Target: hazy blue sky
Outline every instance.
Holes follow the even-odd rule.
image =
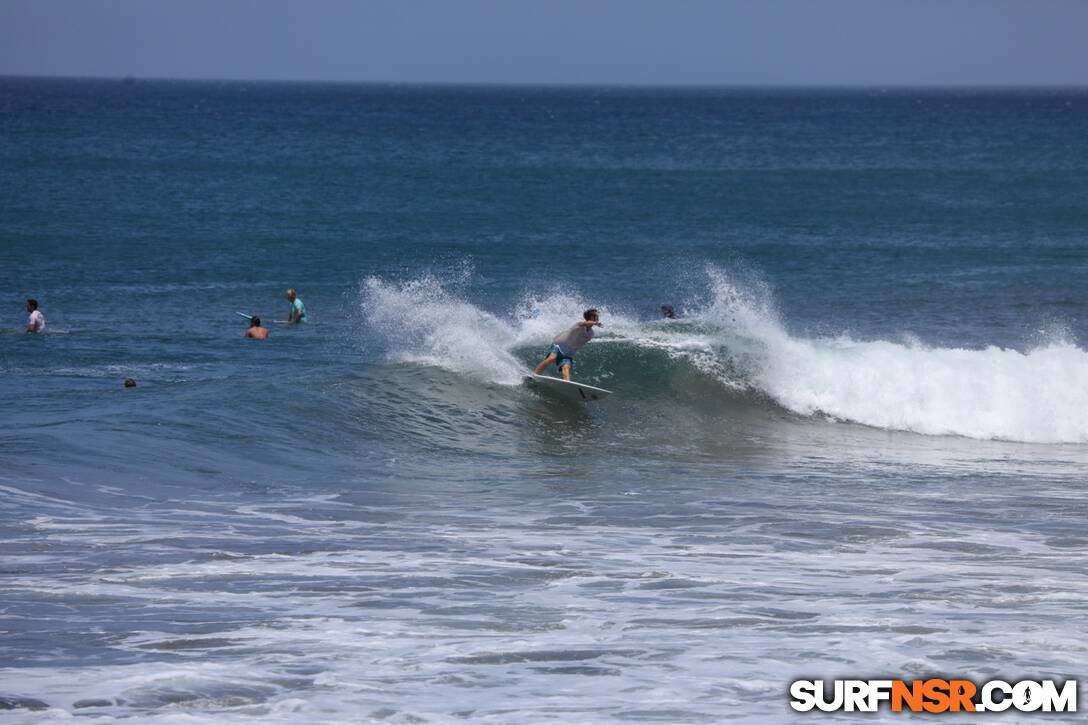
[[[0,0],[0,74],[389,81],[699,84],[931,84],[1088,84],[1088,0],[659,0],[298,0]]]

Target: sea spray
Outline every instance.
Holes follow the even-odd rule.
[[[461,298],[453,289],[456,285],[431,273],[401,282],[392,282],[373,276],[363,282],[362,312],[372,340],[383,346],[389,360],[436,366],[456,373],[471,375],[484,382],[507,385],[520,383],[530,367],[514,351],[538,353],[542,359],[551,339],[559,332],[582,318],[582,313],[590,304],[578,293],[557,287],[546,295],[525,297],[513,307],[511,316],[504,319]],[[597,305],[606,321],[606,330],[598,333],[598,338],[613,336],[620,330],[637,330],[642,323],[611,314],[607,306]]]
[[[982,350],[938,348],[881,341],[857,342],[845,337],[831,340],[791,340],[772,349],[765,368],[758,374],[761,387],[783,406],[802,415],[820,414],[877,427],[928,434],[952,434],[976,438],[1045,443],[1088,442],[1088,352],[1066,343],[1057,343],[1027,352],[991,347]]]
[[[846,334],[832,337],[807,337],[791,334],[778,312],[768,285],[733,279],[727,271],[707,264],[702,305],[691,304],[679,320],[647,320],[623,313],[623,305],[596,300],[558,285],[545,295],[526,294],[507,318],[484,310],[453,292],[437,276],[425,275],[399,284],[372,277],[364,282],[364,317],[374,336],[386,346],[390,360],[438,367],[488,383],[514,386],[542,354],[552,336],[579,318],[586,305],[601,306],[605,326],[579,362],[601,361],[624,375],[598,370],[597,382],[606,379],[624,398],[653,398],[651,387],[671,378],[686,380],[679,367],[710,377],[726,389],[773,402],[795,414],[915,433],[1042,443],[1088,442],[1088,353],[1068,340],[1057,340],[1023,351],[992,346],[981,349],[938,348],[905,336],[900,341],[857,340]],[[721,415],[729,415],[731,397],[723,395]],[[674,374],[647,369],[653,366],[673,366]]]
[[[426,275],[398,284],[371,277],[364,281],[363,304],[364,319],[379,341],[384,344],[392,360],[432,365],[497,383],[516,383],[520,378],[523,368],[509,351],[516,339],[509,324],[448,292],[437,277]]]
[[[982,349],[931,348],[920,342],[856,341],[845,335],[832,338],[792,337],[781,323],[766,290],[760,295],[732,283],[725,273],[710,266],[712,299],[696,316],[719,327],[724,341],[757,341],[762,353],[750,358],[746,370],[752,384],[788,410],[803,415],[816,415],[883,428],[929,434],[1043,443],[1088,442],[1088,352],[1061,338],[1024,352],[992,346]]]

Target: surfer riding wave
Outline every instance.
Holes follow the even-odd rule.
[[[534,374],[539,375],[550,365],[554,363],[560,371],[564,380],[570,382],[574,363],[574,355],[588,342],[593,338],[593,326],[601,326],[598,309],[591,308],[584,311],[582,320],[577,322],[569,328],[554,337],[545,358],[534,368]]]
[[[704,284],[691,291],[682,320],[643,319],[625,311],[621,301],[609,300],[609,336],[604,341],[595,326],[590,358],[580,362],[576,380],[592,385],[621,381],[625,399],[667,398],[671,404],[706,405],[730,417],[739,405],[761,408],[769,404],[795,415],[827,422],[850,422],[887,430],[1033,443],[1087,443],[1088,435],[1088,351],[1062,334],[1029,342],[1020,349],[995,345],[944,347],[909,339],[861,338],[847,334],[805,336],[789,331],[766,287],[738,280],[726,270],[707,264]],[[520,386],[540,356],[532,351],[547,346],[556,329],[563,329],[589,305],[576,291],[565,290],[549,297],[526,297],[516,305],[512,317],[500,317],[449,291],[437,277],[423,275],[399,283],[373,277],[364,281],[362,311],[370,345],[381,345],[381,355],[391,362],[431,366],[489,384]]]

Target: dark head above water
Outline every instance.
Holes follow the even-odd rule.
[[[249,326],[245,334],[245,338],[261,340],[267,339],[268,335],[268,330],[262,327],[261,320],[258,316],[252,316],[250,320]]]
[[[28,312],[32,312],[38,309],[38,303],[36,299],[32,298],[28,298],[26,302],[26,308]]]
[[[669,305],[662,305],[661,308],[662,317],[666,319],[674,319],[675,317],[673,306]]]
[[[136,387],[137,383],[135,379],[131,378],[127,378],[124,382],[124,388],[131,388]]]
[[[595,321],[599,320],[599,311],[595,308],[589,308],[584,311],[583,316],[584,320],[589,321]]]

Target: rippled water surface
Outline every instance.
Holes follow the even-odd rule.
[[[790,721],[787,686],[795,677],[1085,678],[1088,608],[1088,401],[1087,96],[1082,92],[776,91],[403,87],[0,79],[0,284],[8,292],[0,343],[0,713],[14,723],[73,717],[101,722],[781,722]],[[577,358],[576,378],[614,391],[606,402],[572,406],[521,386],[553,336],[594,304],[605,325]],[[23,299],[34,296],[47,318],[45,335],[21,335]],[[303,329],[283,326],[289,285],[305,300],[311,320]],[[267,342],[246,341],[238,311],[263,316],[272,331]],[[659,305],[674,305],[678,319],[660,320]]]

